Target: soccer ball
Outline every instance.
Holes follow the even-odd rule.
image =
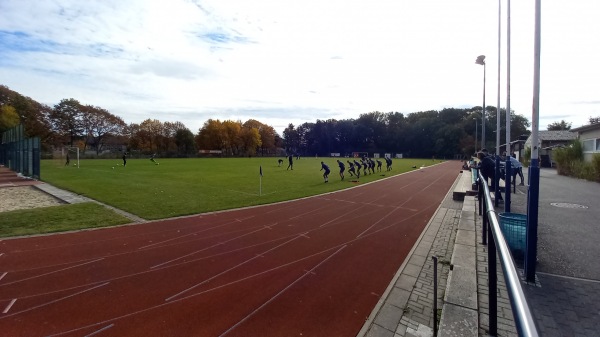
[[[111,168],[114,169],[114,166]]]

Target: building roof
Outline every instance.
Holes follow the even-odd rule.
[[[565,141],[577,139],[577,134],[574,133],[568,130],[561,130],[557,131],[539,131],[538,136],[539,139],[543,141]]]
[[[538,131],[538,139],[540,144],[544,141],[563,142],[567,142],[578,138],[578,134],[567,130],[561,130],[557,131]],[[531,145],[532,138],[531,134],[525,143],[526,147]]]
[[[586,132],[588,131],[600,129],[600,123],[594,123],[596,124],[591,124],[583,126],[569,130],[572,132],[578,132],[576,133]]]

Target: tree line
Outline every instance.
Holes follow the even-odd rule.
[[[481,141],[481,106],[477,106],[467,109],[446,108],[440,111],[431,110],[405,114],[397,112],[373,112],[361,114],[358,119],[334,120],[318,120],[314,123],[306,123],[296,126],[291,124],[283,131],[284,145],[292,152],[307,156],[337,154],[346,155],[355,152],[384,153],[401,153],[406,157],[430,158],[434,156],[440,158],[452,158],[457,155],[469,156],[479,149]],[[486,147],[495,148],[495,137],[497,109],[491,106],[486,106]],[[511,113],[511,141],[516,140],[523,135],[529,135],[529,122],[525,117]],[[500,119],[505,121],[506,111],[501,108]],[[503,121],[500,133],[505,136],[505,123]],[[478,133],[477,145],[475,138]]]
[[[147,119],[139,123],[127,123],[121,118],[98,106],[82,104],[74,98],[64,99],[52,107],[38,102],[0,85],[0,133],[19,124],[23,124],[27,137],[41,137],[43,151],[51,152],[53,148],[60,148],[64,146],[77,147],[84,152],[91,150],[98,155],[106,151],[112,151],[148,154],[159,153],[163,156],[175,156],[184,157],[197,155],[199,150],[219,150],[224,155],[232,156],[275,155],[277,149],[282,147],[282,141],[273,127],[252,119],[245,122],[237,121],[208,119],[195,135],[181,122],[162,122],[156,119]]]
[[[432,110],[405,114],[397,112],[372,112],[361,114],[358,118],[338,120],[332,119],[304,123],[296,126],[290,123],[281,136],[270,126],[253,119],[244,122],[228,120],[208,119],[195,134],[180,122],[164,122],[154,119],[147,119],[140,123],[127,123],[121,118],[98,106],[84,105],[74,98],[64,99],[52,107],[42,104],[0,85],[0,132],[20,123],[24,125],[26,134],[30,137],[40,137],[45,151],[64,146],[73,146],[100,154],[106,151],[124,151],[143,154],[158,153],[163,156],[196,156],[202,150],[217,150],[224,156],[242,156],[295,154],[305,156],[327,156],[332,153],[349,154],[353,152],[386,153],[403,153],[406,157],[437,158],[451,158],[457,155],[467,156],[476,152],[481,139],[481,106],[465,109],[447,108],[440,111]],[[486,147],[495,148],[495,139],[497,108],[486,106]],[[511,113],[511,141],[530,133],[527,129],[530,125],[525,117]],[[506,110],[500,109],[501,121],[505,120]],[[502,122],[501,136],[505,134],[505,122]]]

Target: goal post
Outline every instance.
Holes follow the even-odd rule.
[[[63,147],[58,150],[58,149],[53,152],[53,158],[57,161],[57,165],[72,166],[80,167],[80,153],[78,147]],[[67,155],[68,157],[69,160],[67,160]]]
[[[360,158],[369,157],[369,156],[368,152],[352,152],[352,156],[355,158]]]

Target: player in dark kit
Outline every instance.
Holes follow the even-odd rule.
[[[362,160],[363,170],[363,175],[367,175],[367,171],[368,165],[367,159],[366,158]]]
[[[377,164],[377,171],[380,172],[381,172],[382,166],[382,162],[378,159],[376,160]]]
[[[351,176],[354,176],[356,172],[355,170],[354,163],[352,161],[348,160],[347,161],[348,165],[349,163],[349,167],[348,172],[349,172]]]
[[[388,157],[385,157],[386,165],[386,171],[390,171],[391,169],[392,163],[392,159]]]
[[[345,166],[343,162],[339,160],[337,160],[340,171],[339,173],[342,181],[343,179],[344,181],[344,176]]]
[[[288,166],[286,170],[289,170],[291,168],[292,171],[293,169],[293,157],[294,156],[290,155],[288,157],[289,162]]]
[[[323,182],[327,183],[328,181],[328,176],[330,172],[330,170],[328,166],[323,162],[321,162],[322,167],[320,171],[324,170],[324,172],[323,176],[325,181]]]
[[[127,162],[126,161],[126,153],[123,153],[122,159],[123,161],[123,166],[125,167]]]
[[[360,175],[361,163],[356,160],[354,160],[354,163],[356,168],[357,178],[360,178]]]

